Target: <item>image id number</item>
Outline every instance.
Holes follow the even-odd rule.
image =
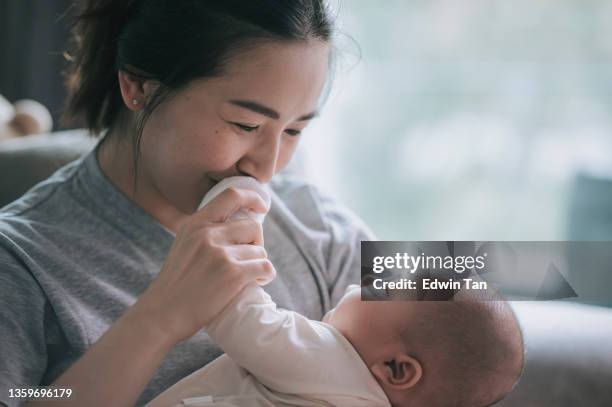
[[[28,388],[11,388],[8,390],[9,394],[9,398],[28,398],[32,399],[41,398],[69,398],[72,394],[72,389],[68,388],[39,387],[30,387]]]

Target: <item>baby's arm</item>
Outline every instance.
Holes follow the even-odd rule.
[[[292,393],[303,393],[305,388],[310,393],[325,392],[331,385],[340,390],[344,383],[355,383],[349,372],[339,371],[338,367],[347,366],[348,353],[342,350],[339,341],[345,339],[322,323],[310,320],[295,312],[277,309],[276,305],[265,291],[256,285],[249,285],[206,327],[208,334],[236,363],[250,372],[263,384],[279,392]]]

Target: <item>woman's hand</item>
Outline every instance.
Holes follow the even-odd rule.
[[[267,212],[266,204],[256,192],[243,189],[228,188],[202,209],[191,216],[178,227],[175,241],[158,276],[141,296],[131,311],[144,318],[172,343],[190,337],[209,322],[248,284],[255,281],[262,285],[274,278],[275,272],[263,246],[263,236],[261,224],[251,219],[233,220],[227,221],[233,214],[241,209],[248,209],[256,213]]]

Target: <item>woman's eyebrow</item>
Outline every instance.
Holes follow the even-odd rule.
[[[277,120],[280,118],[280,114],[271,108],[254,101],[242,100],[230,100],[229,103],[241,107],[245,108],[259,114],[266,116],[275,120]],[[297,119],[297,121],[306,121],[312,119],[318,115],[318,111],[314,111],[310,113],[302,116]]]

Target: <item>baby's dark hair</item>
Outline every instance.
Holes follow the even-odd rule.
[[[507,302],[491,293],[480,293],[476,295],[467,291],[461,291],[448,301],[422,301],[413,304],[415,317],[397,331],[401,339],[423,366],[423,378],[421,398],[427,407],[481,407],[488,406],[502,399],[517,383],[522,373],[524,365],[524,349],[522,333],[514,312]]]
[[[145,123],[157,106],[178,93],[194,80],[214,77],[223,73],[226,63],[234,56],[266,41],[281,41],[306,42],[312,39],[331,43],[334,32],[332,15],[325,0],[81,0],[73,6],[73,49],[64,54],[71,63],[66,73],[66,84],[69,93],[66,108],[61,119],[63,125],[78,123],[86,126],[96,137],[103,129],[126,128],[128,123],[136,129],[129,134],[134,146],[134,169],[137,165],[141,137]],[[119,69],[141,80],[151,80],[159,85],[134,120],[123,103],[117,74]]]

